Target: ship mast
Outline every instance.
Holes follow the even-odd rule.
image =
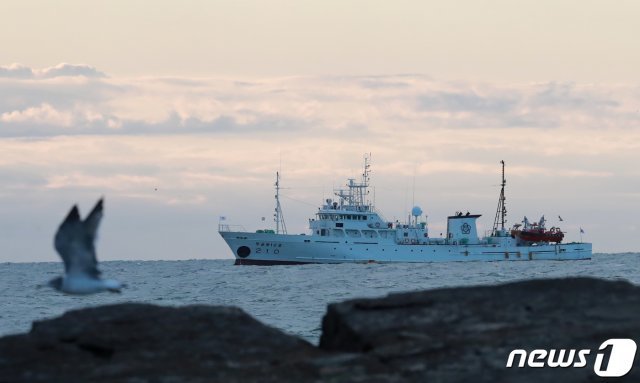
[[[371,211],[372,207],[371,202],[366,200],[369,193],[368,189],[370,177],[370,164],[371,154],[365,154],[364,159],[364,166],[360,184],[356,182],[355,178],[349,178],[347,184],[348,190],[341,189],[334,191],[335,195],[341,198],[341,206],[342,206],[349,210],[362,211]]]
[[[275,210],[274,219],[276,223],[276,234],[287,234],[286,226],[285,223],[279,198],[279,189],[280,191],[279,181],[280,179],[279,172],[276,172],[276,181],[275,185],[276,189],[276,193],[275,197],[276,201],[276,206]]]
[[[505,202],[505,187],[506,183],[505,176],[505,164],[503,160],[501,160],[502,168],[502,176],[501,191],[500,195],[497,209],[493,225],[492,236],[499,236],[498,231],[498,225],[500,225],[500,229],[501,233],[504,233],[506,220],[506,214],[507,212]]]
[[[353,185],[357,188],[358,193],[356,201],[356,205],[360,206],[364,206],[366,202],[365,201],[365,197],[368,193],[367,189],[369,185],[370,163],[369,164],[370,158],[370,154],[368,157],[365,153],[364,160],[364,169],[362,175],[362,180],[360,184]]]

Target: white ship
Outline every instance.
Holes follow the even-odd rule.
[[[406,223],[390,222],[383,219],[371,202],[367,201],[370,169],[369,158],[365,156],[365,163],[361,183],[349,178],[346,189],[335,191],[337,200],[327,199],[309,223],[310,233],[299,235],[287,234],[279,198],[279,173],[276,179],[276,205],[275,214],[276,230],[261,230],[250,232],[235,229],[221,220],[218,231],[235,255],[236,265],[266,265],[320,263],[336,263],[477,261],[579,260],[592,258],[592,245],[588,243],[561,243],[562,237],[523,237],[518,235],[519,225],[510,230],[505,229],[506,215],[504,188],[506,184],[504,173],[504,164],[502,160],[502,187],[493,227],[490,233],[482,238],[478,237],[476,221],[481,215],[458,212],[447,218],[446,237],[432,237],[419,207],[412,208],[412,216]],[[540,222],[544,231],[544,216]],[[553,232],[560,232],[559,228],[553,227]]]

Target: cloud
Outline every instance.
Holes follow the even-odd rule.
[[[71,113],[54,109],[51,105],[45,103],[36,107],[30,107],[25,109],[2,113],[0,116],[0,122],[9,124],[13,123],[22,124],[26,123],[43,125],[44,124],[54,126],[67,127],[71,126],[74,121],[73,115]]]
[[[534,88],[535,92],[529,101],[530,105],[541,107],[566,108],[588,110],[596,108],[613,108],[618,107],[620,103],[606,94],[598,94],[597,90],[588,85],[580,87],[573,83],[563,83],[551,82],[546,84],[542,84]]]
[[[56,189],[74,186],[72,187],[88,188],[100,190],[104,191],[109,190],[130,190],[133,188],[143,188],[151,190],[158,185],[158,180],[152,177],[137,175],[118,174],[107,176],[102,176],[92,175],[75,172],[71,174],[57,175],[48,178],[46,188]]]
[[[43,69],[35,72],[37,77],[45,78],[62,77],[69,77],[80,76],[94,78],[102,78],[107,76],[104,73],[91,66],[84,64],[73,64],[61,63],[55,66]]]
[[[7,66],[0,66],[0,78],[4,77],[9,78],[30,78],[34,76],[32,69],[27,67],[20,64],[15,63]]]
[[[510,112],[518,105],[518,101],[516,97],[510,98],[499,95],[480,95],[470,90],[463,92],[435,92],[421,96],[418,98],[421,109],[431,111],[444,111],[454,113],[460,112],[483,113],[501,113]]]
[[[104,73],[91,66],[84,64],[75,64],[61,63],[55,66],[41,69],[33,69],[18,63],[14,63],[6,66],[0,66],[0,78],[34,79],[46,79],[58,77],[75,77],[80,76],[88,78],[103,78],[107,76]]]
[[[36,70],[15,64],[1,68],[6,78],[0,78],[0,112],[4,124],[0,128],[0,136],[16,136],[70,134],[170,134],[204,133],[217,134],[329,134],[356,139],[361,136],[383,139],[391,130],[411,134],[430,129],[493,129],[530,128],[563,129],[579,126],[584,129],[630,127],[640,124],[640,113],[636,112],[640,97],[637,87],[632,86],[561,83],[545,83],[500,85],[460,81],[447,82],[420,75],[370,76],[304,76],[263,79],[160,77],[112,78],[88,65],[61,64],[51,68]],[[45,127],[48,116],[52,117],[49,129]]]

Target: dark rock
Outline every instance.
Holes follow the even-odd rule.
[[[259,381],[264,382],[287,381],[292,382],[339,379],[343,377],[375,376],[376,362],[368,362],[365,356],[323,351],[302,340],[262,324],[238,308],[229,307],[190,306],[177,308],[138,304],[121,304],[67,312],[61,317],[34,323],[31,333],[0,338],[0,382],[112,382],[116,381],[137,382],[242,382]]]
[[[373,356],[398,374],[411,381],[472,381],[477,382],[516,381],[544,382],[549,381],[577,382],[601,380],[594,372],[594,362],[599,347],[605,340],[613,338],[629,338],[640,342],[640,287],[621,281],[612,282],[589,278],[534,280],[494,286],[451,288],[391,295],[377,299],[359,299],[329,305],[327,313],[323,319],[323,331],[319,347],[326,350],[363,353]],[[531,350],[536,349],[590,349],[585,368],[516,368],[506,368],[508,356],[513,349]],[[631,372],[624,377],[625,381],[640,382],[640,358],[636,358]]]
[[[138,304],[123,304],[71,311],[58,318],[34,323],[31,333],[0,338],[0,382],[451,382],[535,382],[558,381],[569,382],[596,381],[600,379],[594,372],[594,360],[601,342],[611,338],[630,338],[640,342],[640,287],[626,283],[584,278],[527,281],[495,286],[454,288],[392,295],[376,299],[359,299],[330,305],[323,321],[323,332],[319,349],[304,341],[262,324],[239,309],[230,307],[189,306],[177,308]],[[586,368],[505,368],[508,356],[513,349],[590,349]],[[636,358],[634,368],[621,381],[640,382],[640,358]]]

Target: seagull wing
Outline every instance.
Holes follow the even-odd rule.
[[[63,222],[62,222],[57,231],[54,238],[54,246],[64,263],[65,271],[68,272],[72,262],[71,256],[73,245],[72,245],[74,234],[81,229],[81,225],[79,213],[77,206],[74,205]]]
[[[100,201],[86,220],[81,222],[77,206],[74,206],[60,226],[55,236],[54,243],[55,248],[63,260],[67,274],[86,274],[92,277],[98,277],[100,272],[97,268],[97,264],[93,242],[99,221],[102,214],[102,205]],[[91,224],[87,225],[88,220]]]
[[[94,244],[97,237],[97,231],[101,220],[103,216],[103,199],[101,198],[96,204],[83,223],[85,234],[84,240],[88,249],[89,249],[92,256],[93,266],[96,272],[99,274],[99,271],[97,269],[97,261]]]

